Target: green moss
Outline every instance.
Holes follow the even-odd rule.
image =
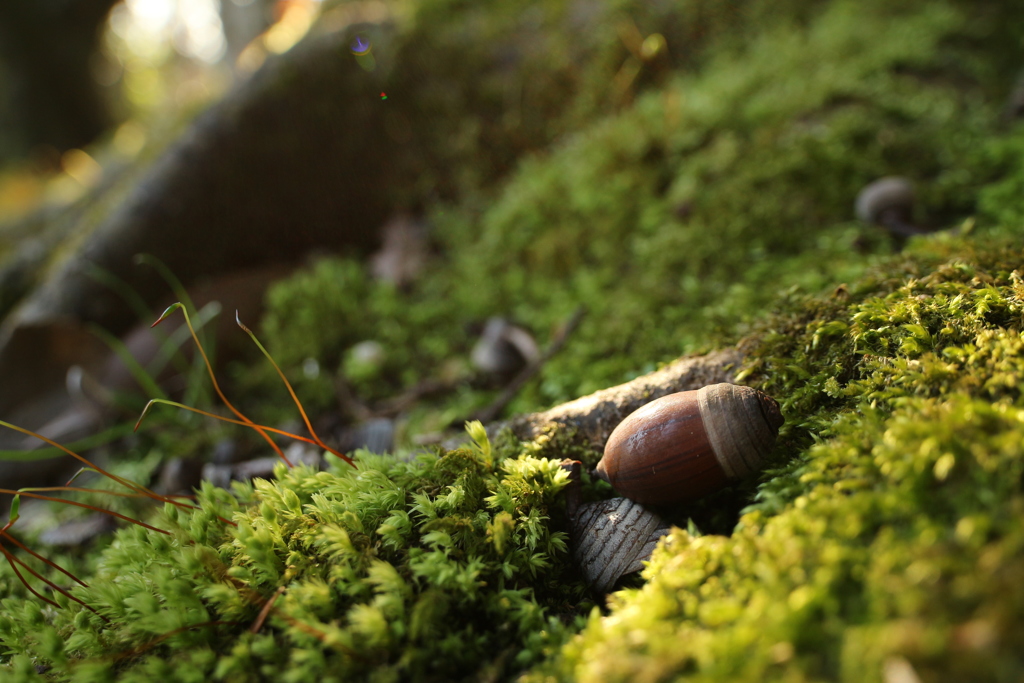
[[[401,37],[386,88],[403,94],[396,98],[387,122],[389,134],[406,149],[393,163],[411,166],[410,187],[394,188],[395,197],[420,205],[426,195],[464,202],[475,192],[487,192],[506,177],[522,155],[543,149],[559,138],[629,105],[637,94],[661,86],[672,72],[698,70],[716,53],[741,45],[767,23],[798,21],[814,14],[814,5],[800,0],[787,0],[769,5],[749,0],[689,0],[683,4],[626,0],[592,3],[521,0],[485,5],[457,0],[420,0],[406,5],[412,19]],[[638,60],[634,40],[657,32],[664,36],[668,47],[653,59]],[[632,81],[622,77],[634,72]]]
[[[791,301],[785,312],[760,324],[758,334],[744,342],[749,362],[739,378],[755,381],[770,393],[782,397],[783,410],[792,417],[784,432],[797,443],[809,433],[828,435],[828,428],[837,413],[856,409],[866,400],[886,411],[908,396],[942,397],[959,392],[993,401],[1018,399],[1016,354],[1020,343],[1018,332],[1022,318],[1019,238],[978,241],[955,238],[934,238],[917,246],[911,255],[885,263],[851,286],[843,285],[830,296]]]
[[[103,553],[90,586],[75,591],[96,613],[72,604],[55,615],[43,615],[36,600],[7,600],[0,622],[0,638],[8,655],[27,655],[52,667],[51,675],[110,677],[131,681],[169,671],[166,659],[173,652],[189,653],[174,660],[174,680],[213,675],[219,680],[308,680],[329,671],[333,681],[355,676],[375,680],[449,680],[491,667],[497,673],[521,669],[550,645],[545,629],[559,631],[557,617],[571,617],[583,589],[566,571],[566,535],[547,524],[556,495],[567,481],[557,462],[526,456],[506,459],[492,449],[478,426],[474,448],[421,457],[411,463],[360,452],[356,469],[339,462],[330,472],[279,468],[277,481],[236,487],[233,494],[206,486],[199,495],[200,510],[189,513],[167,506],[162,524],[173,532],[171,537],[137,528],[123,530]],[[276,600],[265,627],[258,633],[247,632],[269,599]]]
[[[952,2],[872,6],[835,2],[792,23],[780,18],[739,47],[704,52],[698,70],[675,72],[645,86],[632,106],[592,119],[575,134],[561,137],[546,153],[524,157],[491,201],[481,194],[463,196],[458,206],[438,206],[433,210],[434,238],[444,257],[409,293],[400,294],[366,282],[367,275],[354,263],[329,262],[274,290],[266,326],[272,351],[283,358],[317,357],[333,371],[352,345],[367,338],[381,341],[392,364],[367,377],[349,376],[369,401],[430,378],[459,376],[473,341],[466,329],[492,315],[508,316],[531,328],[542,341],[581,304],[588,314],[564,351],[544,366],[541,379],[521,393],[508,412],[526,412],[627,380],[683,354],[730,342],[782,292],[796,286],[808,292],[860,276],[871,255],[890,250],[876,230],[851,223],[853,198],[865,183],[884,174],[912,175],[922,191],[921,221],[939,226],[975,212],[977,192],[1004,174],[1018,143],[997,131],[1002,103],[987,96],[996,75],[973,36],[995,19],[985,11],[968,21]],[[487,402],[486,390],[467,390],[435,409],[449,420]],[[981,196],[1009,196],[1013,185],[1000,179]],[[694,8],[688,5],[660,19],[668,27]],[[308,398],[330,399],[330,391],[310,389]],[[424,416],[428,430],[446,421]]]
[[[1024,506],[1024,399],[1019,388],[1024,366],[1024,290],[1021,242],[945,239],[927,243],[831,296],[793,303],[746,342],[751,359],[743,374],[780,399],[788,420],[782,447],[792,459],[762,477],[764,482],[731,536],[696,537],[677,529],[654,554],[643,589],[616,594],[609,616],[593,615],[586,630],[540,671],[565,680],[658,680],[685,673],[698,680],[882,680],[884,667],[906,660],[927,680],[1011,680],[1022,674],[1020,614],[1024,540],[1018,518]]]
[[[331,406],[333,399],[333,377],[341,367],[350,386],[366,401],[390,397],[424,377],[423,368],[440,369],[456,376],[465,369],[449,360],[467,354],[472,341],[461,327],[457,314],[440,291],[436,297],[404,294],[390,284],[371,281],[363,264],[351,259],[326,259],[282,285],[272,288],[268,296],[269,312],[264,321],[264,330],[275,357],[283,367],[299,368],[307,357],[316,359],[324,371],[318,382],[305,380],[304,396],[314,408]],[[377,342],[383,351],[379,361],[361,365],[345,351],[364,341]],[[276,380],[276,374],[269,368],[257,377],[267,385]]]
[[[1011,680],[1020,674],[1023,536],[1017,519],[1024,510],[1024,403],[1016,380],[1024,369],[1024,285],[1017,269],[1023,253],[1018,241],[931,239],[832,296],[793,301],[750,340],[748,376],[781,397],[791,425],[782,442],[791,460],[769,474],[730,537],[676,530],[663,542],[645,573],[646,585],[615,594],[607,615],[594,611],[581,634],[557,648],[570,631],[561,620],[587,604],[568,566],[563,538],[547,518],[560,516],[554,499],[565,480],[555,461],[490,447],[477,428],[474,447],[407,463],[361,453],[357,471],[340,464],[330,472],[279,469],[279,481],[225,491],[205,488],[198,513],[165,512],[174,539],[130,528],[104,553],[90,587],[76,593],[113,622],[109,625],[73,605],[53,615],[42,612],[35,600],[7,600],[0,630],[7,651],[50,663],[59,671],[134,680],[166,673],[172,651],[176,680],[212,675],[223,680],[332,674],[371,679],[437,679],[477,672],[505,676],[534,663],[527,680],[650,680],[686,675],[698,680],[882,680],[885,667],[912,666],[923,676],[943,680]],[[265,628],[255,636],[245,631],[278,587],[285,587]],[[570,436],[554,433],[528,450],[557,457]]]

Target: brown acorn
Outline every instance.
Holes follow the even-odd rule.
[[[610,435],[601,460],[597,466],[597,475],[610,483],[617,492],[637,502],[654,505],[687,502],[705,496],[761,469],[772,449],[779,429],[784,421],[776,401],[759,390],[721,382],[698,390],[676,393],[652,401],[625,418]]]

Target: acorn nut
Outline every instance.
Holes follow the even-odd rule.
[[[624,419],[611,433],[596,471],[598,476],[609,482],[618,493],[640,503],[657,505],[692,501],[718,490],[730,483],[760,470],[771,452],[779,429],[784,421],[776,401],[760,391],[747,387],[723,383],[665,396],[648,403]]]

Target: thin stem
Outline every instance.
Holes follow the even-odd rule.
[[[84,508],[112,516],[137,525],[150,530],[159,532],[168,535],[172,535],[171,532],[158,528],[116,512],[88,504],[62,498],[37,494],[29,492],[20,491],[0,488],[0,494],[6,494],[26,497],[62,503]]]
[[[26,588],[35,596],[45,602],[59,609],[59,604],[52,600],[44,596],[34,589],[24,577],[18,569],[17,564],[21,564],[28,570],[45,582],[46,580],[37,574],[29,567],[19,560],[0,543],[0,550],[19,579]],[[3,537],[8,536],[4,532]]]
[[[16,565],[20,565],[33,576],[41,581],[54,590],[60,593],[69,599],[78,603],[109,623],[109,621],[93,608],[80,599],[74,596],[69,592],[48,579],[44,577],[1,545],[0,550],[8,561],[17,576],[31,593],[45,602],[59,609],[59,604],[52,600],[47,598],[34,589],[21,574]],[[5,531],[3,537],[13,540]]]
[[[72,573],[49,559],[42,556],[19,541],[12,535],[5,531],[2,536],[19,548],[51,567],[63,573],[70,578],[84,587],[88,587],[87,584]]]
[[[196,413],[228,423],[244,426],[250,426],[250,424],[242,421],[232,419],[180,403],[175,401],[162,399],[151,399],[144,408],[140,417],[135,427],[137,429],[147,414],[152,404],[158,403],[168,405]],[[279,429],[263,425],[260,425],[263,430],[277,434],[296,440],[319,446],[320,444],[310,438],[305,437]]]
[[[0,420],[0,425],[19,432],[39,439],[71,456],[88,467],[129,489],[143,496],[162,502],[171,503],[179,507],[188,507],[183,504],[156,493],[140,485],[113,474],[97,466],[82,456],[54,441],[33,431]]]
[[[210,626],[233,625],[241,623],[236,621],[221,621],[210,621],[184,626],[163,634],[144,644],[117,654],[113,656],[114,661],[118,661],[128,657],[133,657],[143,653],[151,649],[163,641],[175,635],[188,631]]]
[[[347,655],[357,661],[364,662],[368,662],[369,660],[350,648],[340,643],[328,639],[327,634],[309,624],[287,614],[278,614],[278,616],[290,626],[298,629],[320,640],[323,644]]]
[[[233,406],[222,391],[217,380],[210,362],[205,351],[196,334],[189,317],[188,312],[182,303],[176,302],[167,308],[164,312],[150,327],[154,327],[165,319],[177,309],[181,309],[191,335],[203,359],[215,390],[221,400],[243,423],[257,431],[290,468],[293,465],[267,433],[263,427],[255,423]]]
[[[285,586],[280,586],[269,599],[267,599],[260,611],[255,621],[250,628],[250,632],[254,634],[258,633],[261,629],[265,621],[277,600],[286,590]]]
[[[100,489],[64,486],[57,486],[55,487],[35,487],[19,489],[19,492],[57,492],[64,491],[101,494],[129,498],[141,498],[147,496],[137,493],[129,493]],[[172,497],[183,497],[190,498],[195,496],[188,496],[176,495]],[[199,506],[188,506],[192,509],[198,510]]]
[[[293,401],[297,407],[303,419],[305,424],[316,444],[347,462],[354,467],[354,461],[346,455],[335,450],[326,445],[319,437],[316,433],[307,415],[292,386],[283,372],[266,349],[251,330],[240,321],[237,309],[236,312],[236,322],[241,329],[248,334],[271,364],[285,385]]]

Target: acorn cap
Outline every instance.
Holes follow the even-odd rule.
[[[648,560],[661,537],[669,533],[670,527],[659,515],[637,503],[626,498],[614,498],[609,500],[587,503],[581,506],[571,528],[572,554],[587,583],[595,590],[602,593],[607,593],[621,576],[643,569],[642,562]]]
[[[765,394],[752,388],[724,383],[704,387],[698,391],[698,402],[701,416],[708,438],[719,464],[729,479],[739,479],[759,471],[772,450],[778,430],[784,422],[777,402]]]

